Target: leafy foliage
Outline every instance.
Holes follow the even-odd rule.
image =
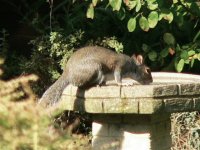
[[[200,146],[200,132],[199,113],[197,112],[192,112],[190,113],[186,112],[184,113],[174,113],[172,116],[172,139],[173,145],[172,150],[177,150],[179,149],[184,150],[189,150],[187,149],[194,150],[198,150]]]

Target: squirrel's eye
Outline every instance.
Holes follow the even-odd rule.
[[[149,68],[147,68],[146,71],[146,73],[151,74],[151,72]]]

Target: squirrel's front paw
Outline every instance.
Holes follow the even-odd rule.
[[[120,86],[129,86],[133,85],[133,82],[125,82],[121,83],[116,83]]]

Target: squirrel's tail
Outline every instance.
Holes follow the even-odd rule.
[[[40,104],[44,106],[48,106],[56,104],[59,100],[61,96],[64,89],[69,83],[66,78],[67,76],[66,77],[66,72],[63,72],[63,73],[57,81],[46,90],[42,96],[39,101],[39,105]]]

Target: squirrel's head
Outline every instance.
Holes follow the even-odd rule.
[[[144,64],[144,60],[142,56],[140,55],[137,56],[133,55],[132,57],[137,66],[135,71],[136,75],[135,73],[135,78],[139,83],[144,84],[149,84],[153,82],[153,78],[152,77],[150,68],[148,67]]]

